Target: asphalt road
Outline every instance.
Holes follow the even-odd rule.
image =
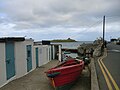
[[[106,57],[101,58],[101,60],[97,60],[96,62],[96,66],[98,78],[100,89],[101,90],[111,90],[109,89],[114,90],[120,90],[120,45],[110,44],[108,44],[107,47],[107,52],[105,56]],[[99,65],[100,64],[102,65]]]

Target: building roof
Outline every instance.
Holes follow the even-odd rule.
[[[25,37],[2,37],[4,38],[0,38],[0,42],[4,42],[11,41],[15,42],[16,40],[16,42],[20,41],[24,41],[25,39]]]

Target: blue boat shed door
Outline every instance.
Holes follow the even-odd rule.
[[[31,45],[27,45],[26,49],[27,47],[27,72],[29,72],[32,68],[32,52]]]
[[[36,67],[38,67],[38,47],[34,50],[36,50]]]
[[[14,51],[14,42],[7,41],[5,44],[5,48],[6,60],[6,72],[7,80],[14,76],[15,74],[15,64]]]

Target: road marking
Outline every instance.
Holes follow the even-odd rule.
[[[106,51],[111,51],[120,53],[120,50],[112,49],[113,50],[108,50]]]
[[[112,83],[114,86],[116,90],[120,90],[117,84],[113,78],[109,71],[104,64],[102,60],[102,58],[100,61],[102,65],[107,73],[109,77],[112,82]],[[105,56],[104,59],[107,55],[107,52]]]
[[[109,90],[113,90],[113,89],[109,80],[101,64],[99,60],[101,59],[101,57],[98,61],[99,65],[104,76],[106,82]]]

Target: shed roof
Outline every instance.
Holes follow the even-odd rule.
[[[24,41],[25,39],[25,37],[2,37],[4,38],[0,38],[0,42],[4,42],[11,41],[16,42],[20,41]]]

